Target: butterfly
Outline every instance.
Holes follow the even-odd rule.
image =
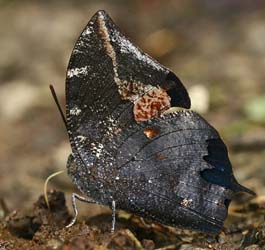
[[[72,52],[66,75],[66,119],[58,104],[67,129],[72,150],[67,162],[68,174],[83,196],[73,193],[72,200],[75,216],[69,226],[73,225],[77,217],[76,199],[86,202],[110,206],[113,212],[112,231],[114,231],[116,209],[121,209],[151,220],[171,226],[199,231],[210,234],[217,234],[222,229],[230,201],[234,193],[242,191],[255,194],[238,183],[233,174],[226,147],[217,131],[204,119],[198,114],[190,110],[190,99],[186,89],[178,77],[171,71],[146,54],[125,37],[105,11],[98,11],[91,19],[79,37]],[[170,112],[175,107],[181,108],[180,111]]]

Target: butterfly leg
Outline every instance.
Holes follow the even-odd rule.
[[[112,202],[112,222],[111,233],[114,233],[115,229],[116,219],[116,204],[114,200]]]
[[[74,217],[70,223],[66,226],[68,228],[72,226],[76,221],[78,214],[77,206],[76,203],[76,199],[78,199],[80,201],[94,204],[98,204],[98,202],[92,199],[87,197],[83,197],[75,193],[72,193],[72,205],[74,212]]]

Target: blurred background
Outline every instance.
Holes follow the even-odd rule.
[[[39,1],[35,0],[1,0],[0,5],[0,132],[0,198],[4,199],[10,209],[25,208],[29,207],[43,191],[44,179],[55,171],[65,169],[67,157],[70,152],[68,137],[62,121],[49,91],[49,84],[53,84],[64,108],[65,72],[72,49],[77,38],[93,14],[100,9],[105,9],[126,35],[141,48],[177,74],[190,92],[194,109],[203,115],[221,134],[228,146],[235,175],[240,183],[252,189],[262,198],[265,194],[265,36],[265,0],[203,0],[169,1],[149,0],[106,1],[78,0]],[[52,180],[49,187],[67,192],[68,198],[74,188],[66,174]],[[246,199],[242,195],[240,199]]]

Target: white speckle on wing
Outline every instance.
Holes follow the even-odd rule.
[[[82,32],[82,36],[87,36],[91,34],[93,32],[92,27],[88,27]]]
[[[83,41],[79,39],[77,42],[75,47],[72,53],[75,54],[84,54],[84,52],[83,48],[85,45],[84,41]]]
[[[77,108],[79,107],[75,107],[72,109],[70,109],[70,115],[74,115],[77,116],[81,113],[81,109]]]
[[[91,145],[91,151],[95,154],[97,158],[100,158],[102,155],[104,146],[103,145],[103,144],[95,142],[92,142]]]
[[[85,141],[87,138],[85,136],[79,135],[77,137],[81,143]]]
[[[88,73],[88,66],[83,67],[79,68],[68,69],[67,73],[67,77],[70,78],[72,78],[74,76],[79,77],[81,75],[85,75],[85,77]]]
[[[191,202],[192,202],[192,199],[186,199],[186,198],[181,201],[181,206],[185,207],[189,207]]]
[[[114,135],[118,133],[116,133],[118,129],[118,126],[117,121],[111,114],[109,117],[108,115],[106,119],[103,123],[106,128],[106,133],[109,138],[110,138]]]

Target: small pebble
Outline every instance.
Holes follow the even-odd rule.
[[[194,85],[189,88],[189,94],[191,101],[191,109],[197,112],[202,114],[206,113],[209,109],[209,92],[207,88],[203,85],[199,84],[195,85]]]
[[[50,247],[52,249],[57,249],[61,247],[62,246],[62,242],[60,240],[56,239],[52,239],[47,242],[47,247]]]

